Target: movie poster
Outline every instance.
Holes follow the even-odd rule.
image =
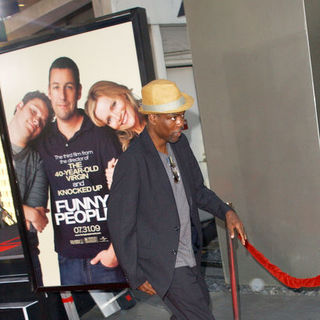
[[[107,24],[85,31],[83,26],[79,32],[53,40],[49,37],[44,41],[0,52],[0,85],[13,156],[13,163],[18,181],[24,216],[29,252],[32,260],[33,274],[37,289],[56,289],[80,286],[84,289],[101,287],[110,289],[127,285],[122,271],[111,254],[112,245],[108,237],[107,212],[107,202],[110,184],[106,176],[106,170],[119,156],[122,151],[121,141],[116,133],[120,128],[108,120],[102,122],[93,118],[95,114],[85,113],[84,109],[89,100],[89,92],[96,84],[101,85],[111,82],[129,89],[136,101],[139,100],[142,84],[152,79],[153,70],[152,61],[146,61],[146,57],[152,57],[148,38],[141,39],[141,34],[136,31],[147,28],[144,9],[137,9],[144,23],[139,20],[139,26],[131,16],[137,14],[133,9],[119,20],[112,15]],[[75,103],[83,120],[73,137],[61,132],[61,124],[67,123],[68,113]],[[120,124],[130,126],[134,118],[135,108],[125,105]],[[74,63],[79,71],[79,82],[75,72],[65,67],[65,61]],[[86,268],[79,266],[79,259],[86,259]],[[53,111],[52,120],[49,110],[51,104]]]

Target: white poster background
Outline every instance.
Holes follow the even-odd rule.
[[[48,94],[48,71],[53,61],[58,57],[65,56],[74,60],[80,70],[80,81],[82,85],[82,96],[78,103],[78,108],[83,108],[89,88],[96,82],[102,80],[109,80],[123,84],[130,88],[136,96],[140,98],[141,86],[141,81],[133,31],[131,21],[120,24],[40,44],[6,53],[0,55],[0,85],[7,121],[10,122],[16,106],[27,92],[38,90]],[[53,232],[51,218],[49,213],[50,222],[42,233],[38,233],[40,245],[40,259],[44,286],[60,286],[59,270],[57,256],[54,250]]]

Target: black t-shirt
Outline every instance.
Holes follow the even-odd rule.
[[[43,160],[50,187],[51,210],[54,232],[55,249],[60,255],[71,258],[92,258],[100,251],[108,248],[110,244],[107,222],[107,200],[109,192],[106,181],[105,172],[108,163],[113,157],[118,158],[121,151],[121,147],[114,130],[108,127],[97,127],[92,122],[83,112],[79,110],[84,117],[80,130],[68,141],[57,128],[56,122],[52,123],[38,143],[38,150]]]

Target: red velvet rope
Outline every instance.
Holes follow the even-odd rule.
[[[288,287],[292,288],[311,287],[315,287],[320,286],[320,275],[312,278],[295,278],[284,272],[278,267],[270,262],[264,255],[257,250],[254,246],[250,244],[247,239],[245,246],[246,248],[256,261],[262,265],[265,269],[281,282]]]

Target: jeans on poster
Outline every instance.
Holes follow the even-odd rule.
[[[61,285],[81,285],[103,283],[125,283],[126,281],[124,274],[120,267],[110,268],[104,266],[100,263],[93,265],[90,263],[91,259],[83,258],[69,258],[58,255],[60,274]]]

